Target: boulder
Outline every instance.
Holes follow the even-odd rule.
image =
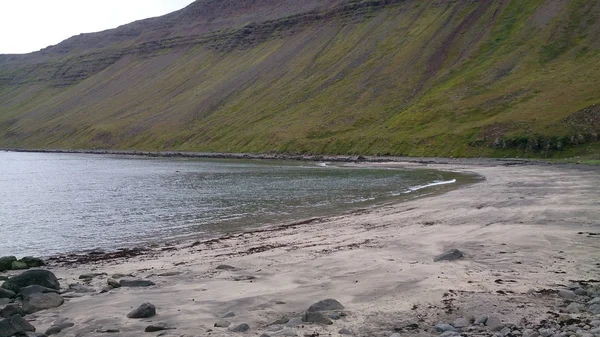
[[[452,249],[450,250],[445,252],[439,255],[434,258],[434,262],[445,261],[451,261],[461,259],[464,257],[464,253],[457,249]]]
[[[13,291],[1,288],[0,289],[0,299],[4,299],[6,298],[10,299],[16,297],[16,293],[13,292]]]
[[[573,302],[566,307],[565,311],[569,313],[576,314],[577,314],[585,310],[585,309],[584,305],[577,303]]]
[[[344,307],[341,303],[334,299],[327,299],[320,301],[312,305],[308,308],[307,312],[316,312],[327,311],[342,310],[345,308]]]
[[[156,309],[154,305],[148,302],[144,303],[138,308],[134,310],[127,314],[128,319],[129,318],[148,318],[153,316],[156,315]]]
[[[459,318],[455,320],[452,325],[456,328],[460,329],[465,328],[471,325],[469,320],[465,318]]]
[[[19,275],[13,277],[6,281],[2,284],[2,288],[10,290],[16,293],[20,293],[20,289],[31,285],[38,285],[49,288],[53,289],[60,290],[60,284],[58,280],[55,275],[51,272],[46,270],[28,270]]]
[[[22,270],[29,269],[29,267],[25,262],[19,261],[13,261],[11,265],[11,269],[14,270]]]
[[[30,285],[32,286],[28,286],[21,289],[19,295],[24,298],[29,296],[35,293],[59,293],[59,291],[54,289],[49,288],[37,285]]]
[[[299,317],[294,317],[296,318],[292,318],[285,323],[285,326],[288,327],[296,327],[302,325],[304,321],[303,320],[303,319]]]
[[[42,259],[29,256],[27,257],[23,257],[20,261],[24,262],[25,263],[30,267],[33,268],[40,267],[45,265],[45,263]]]
[[[351,329],[345,328],[343,328],[338,331],[338,333],[341,335],[353,335],[354,333]]]
[[[63,297],[57,294],[53,293],[34,293],[24,298],[23,303],[23,309],[27,314],[31,314],[40,311],[60,307],[64,302]]]
[[[15,315],[25,316],[26,314],[20,305],[16,304],[9,304],[4,308],[0,310],[0,318],[9,318],[14,316]]]
[[[559,290],[558,295],[561,297],[565,299],[571,300],[576,298],[577,296],[573,291],[569,290],[561,289],[563,290]]]
[[[35,332],[35,328],[29,323],[20,315],[15,315],[10,318],[5,319],[0,321],[0,337],[9,337],[18,334],[28,332]]]
[[[312,323],[326,325],[332,325],[333,323],[330,319],[323,315],[321,312],[316,311],[314,312],[306,312],[301,320],[308,323]]]
[[[6,256],[4,257],[0,257],[0,272],[11,270],[11,267],[13,262],[17,261],[17,258],[14,256]]]
[[[155,284],[154,282],[147,280],[135,280],[121,279],[119,282],[120,285],[124,287],[145,287],[154,286]]]

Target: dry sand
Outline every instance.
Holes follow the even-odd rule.
[[[116,273],[132,273],[137,278],[153,280],[157,285],[146,288],[123,288],[71,298],[61,307],[35,314],[33,323],[41,332],[63,317],[76,324],[57,336],[111,336],[96,330],[115,329],[120,331],[112,336],[162,335],[167,336],[258,336],[268,331],[268,324],[282,316],[299,317],[313,302],[332,297],[345,305],[348,315],[327,326],[307,324],[297,328],[298,336],[337,335],[341,328],[352,329],[356,335],[389,337],[399,326],[418,323],[422,330],[405,333],[427,335],[433,324],[469,314],[498,314],[505,322],[538,321],[544,318],[549,307],[558,304],[556,297],[533,296],[528,290],[551,288],[577,280],[599,278],[600,236],[587,234],[600,232],[600,169],[538,165],[506,166],[488,163],[483,165],[431,164],[422,167],[463,172],[474,172],[484,177],[484,181],[435,196],[319,219],[291,226],[274,227],[190,246],[191,241],[170,247],[156,247],[148,254],[127,259],[119,259],[91,264],[49,267],[59,277],[63,287],[79,282],[79,275],[93,272],[109,274],[92,279],[90,286],[98,290],[106,285],[107,278]],[[228,318],[233,324],[248,323],[251,328],[245,335],[212,326],[228,311],[235,311],[235,317]],[[156,304],[158,314],[150,319],[137,320],[126,318],[126,314],[144,302]],[[465,252],[464,260],[433,263],[434,256],[450,248],[457,248]],[[163,322],[178,329],[144,334],[144,328],[151,323]],[[232,271],[215,270],[220,263],[237,267]],[[234,276],[255,276],[255,280],[235,281]],[[172,272],[177,275],[161,277],[157,274]],[[404,165],[399,163],[367,165]]]

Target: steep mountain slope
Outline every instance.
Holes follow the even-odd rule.
[[[338,0],[199,0],[183,10],[158,18],[144,20],[100,33],[80,35],[31,55],[0,55],[0,147],[91,148],[241,152],[289,152],[459,156],[498,155],[561,156],[600,153],[600,2],[591,0],[366,0],[362,1]]]

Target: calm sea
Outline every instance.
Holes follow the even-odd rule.
[[[191,236],[208,237],[272,223],[338,213],[344,210],[396,199],[418,190],[431,192],[437,189],[450,187],[460,175],[429,170],[408,170],[377,168],[350,168],[311,162],[293,162],[156,158],[100,155],[0,152],[0,255],[15,255],[19,257],[27,255],[43,256],[71,251],[82,251],[99,248],[108,249],[165,241]]]

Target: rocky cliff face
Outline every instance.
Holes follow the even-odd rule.
[[[600,4],[590,0],[495,0],[489,1],[345,0],[199,0],[188,7],[162,17],[143,20],[102,32],[75,36],[59,44],[29,55],[0,55],[0,147],[104,148],[159,150],[237,151],[258,151],[430,155],[571,155],[597,152],[598,129],[594,105],[600,103]]]

